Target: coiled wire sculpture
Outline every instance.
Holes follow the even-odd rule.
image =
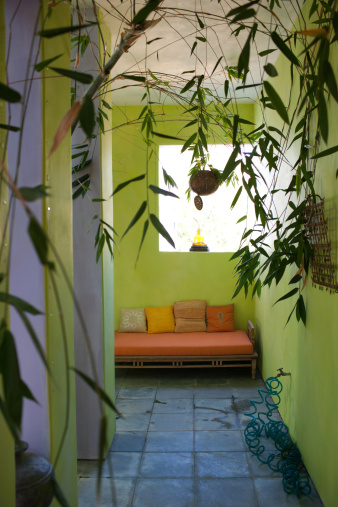
[[[265,384],[266,390],[262,389],[258,389],[261,401],[250,400],[254,408],[253,412],[245,414],[251,418],[244,431],[246,442],[252,454],[256,456],[261,463],[267,464],[272,471],[279,472],[283,475],[283,483],[284,491],[288,494],[294,493],[298,496],[305,495],[309,495],[311,491],[310,479],[301,458],[301,454],[296,444],[292,442],[288,428],[284,423],[279,420],[274,420],[278,413],[278,406],[280,402],[280,394],[283,389],[282,383],[275,377],[271,377],[266,380]],[[277,453],[269,453],[261,442],[262,434],[264,439],[264,433],[266,438],[274,440]],[[273,402],[271,395],[277,397],[277,403]]]

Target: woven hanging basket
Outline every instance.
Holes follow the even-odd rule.
[[[190,178],[189,185],[190,187],[196,194],[204,196],[209,195],[215,192],[219,188],[219,184],[217,176],[213,171],[209,170],[200,170],[198,173]]]

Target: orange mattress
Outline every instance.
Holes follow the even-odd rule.
[[[220,332],[212,333],[202,332],[180,333],[162,333],[158,334],[138,333],[121,333],[115,330],[115,356],[122,356],[213,356],[232,355],[253,354],[254,350],[253,345],[244,330],[238,330],[233,332]]]

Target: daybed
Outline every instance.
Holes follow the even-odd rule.
[[[115,367],[120,368],[140,368],[144,367],[151,368],[159,367],[166,368],[174,367],[178,368],[193,367],[251,367],[252,379],[256,377],[256,363],[258,355],[255,350],[254,327],[251,321],[247,320],[247,333],[243,330],[208,332],[205,325],[205,331],[184,331],[185,327],[179,327],[179,321],[176,317],[179,313],[175,312],[174,332],[157,332],[148,318],[148,332],[123,332],[115,331]],[[199,329],[194,320],[193,328]],[[186,328],[191,330],[191,326]]]

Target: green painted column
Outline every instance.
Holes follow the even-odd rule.
[[[101,266],[102,272],[102,306],[103,338],[103,381],[105,390],[113,401],[115,397],[114,337],[114,263],[107,246],[103,251]],[[102,98],[108,103],[111,103],[110,84],[105,88],[106,94],[101,95],[100,100],[100,107],[104,109],[108,117],[105,123],[107,132],[100,135],[101,173],[101,197],[106,200],[102,202],[101,211],[101,215],[102,219],[113,226],[113,200],[111,196],[113,191],[112,143],[112,132],[110,127],[112,124],[112,111],[103,107]],[[108,452],[116,430],[116,420],[115,413],[105,405],[104,409],[108,420],[107,429],[107,443],[108,447],[105,452]],[[110,45],[111,37],[109,30],[100,15],[100,25],[104,39],[107,45],[106,50],[110,54],[111,43]],[[102,41],[100,37],[100,51],[103,52]]]
[[[0,413],[0,446],[1,450],[0,467],[0,499],[6,507],[14,507],[15,503],[15,474],[14,451],[14,442],[3,418]],[[4,243],[2,253],[0,259],[0,272],[4,273],[7,269],[8,255],[7,247],[8,243],[8,233],[4,234],[4,230],[8,207],[8,192],[6,184],[0,178],[0,238]],[[6,82],[5,51],[6,46],[5,27],[5,17],[4,0],[0,0],[0,82]],[[4,156],[5,143],[7,134],[6,130],[0,129],[0,157],[2,162],[6,163],[6,159]],[[0,101],[0,123],[6,124],[6,105],[4,101]],[[4,315],[4,306],[0,304],[0,321]],[[4,290],[5,281],[0,284],[0,291]],[[2,387],[0,381],[0,396],[2,396]]]
[[[56,265],[54,280],[46,271],[45,276],[46,319],[46,344],[48,360],[53,378],[48,378],[49,417],[50,425],[50,459],[53,464],[57,460],[55,469],[56,478],[70,505],[77,506],[76,442],[75,387],[74,374],[67,369],[74,364],[73,297],[72,291],[73,265],[72,228],[71,148],[70,133],[49,159],[48,156],[56,130],[61,120],[70,107],[70,79],[61,77],[48,79],[51,75],[56,76],[50,71],[46,71],[43,85],[43,183],[51,188],[50,196],[44,200],[43,210],[45,229],[59,257],[51,256]],[[58,66],[68,69],[70,65],[70,34],[49,39],[43,39],[41,49],[41,59],[45,60],[61,53],[62,57],[58,59]],[[70,25],[70,6],[62,2],[54,9],[51,17],[47,19],[45,29]],[[47,10],[47,0],[43,5],[43,20]]]

